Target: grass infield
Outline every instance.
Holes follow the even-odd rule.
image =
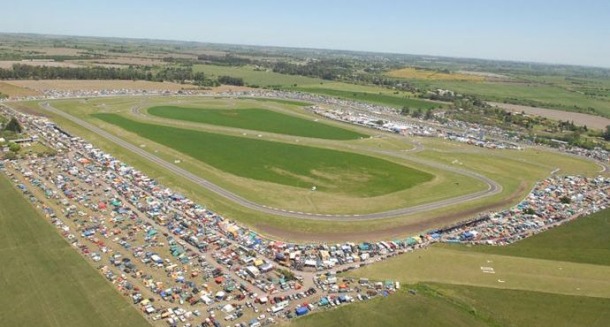
[[[341,128],[269,110],[255,108],[247,109],[213,109],[193,108],[170,106],[157,106],[148,109],[148,113],[154,116],[185,121],[203,123],[252,130],[297,136],[336,140],[350,140],[368,137],[367,135]]]
[[[242,177],[303,188],[310,188],[314,186],[321,191],[333,193],[355,195],[363,197],[371,197],[391,193],[409,188],[432,179],[433,175],[411,168],[373,157],[347,152],[239,137],[137,122],[115,114],[94,114],[93,116],[158,143],[172,148],[223,171]]]

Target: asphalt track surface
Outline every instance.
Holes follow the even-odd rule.
[[[444,208],[471,201],[495,195],[502,191],[502,186],[490,179],[480,174],[466,170],[418,158],[404,154],[387,151],[375,151],[381,154],[399,157],[412,162],[447,171],[464,175],[484,182],[487,186],[486,190],[451,198],[424,204],[381,212],[363,214],[341,215],[300,212],[279,208],[271,207],[253,202],[223,188],[174,164],[164,160],[155,155],[100,128],[86,121],[53,107],[48,102],[44,102],[39,105],[47,111],[62,117],[94,133],[153,163],[210,191],[222,197],[246,208],[266,214],[296,219],[338,221],[357,221],[376,220],[392,218],[421,213]]]

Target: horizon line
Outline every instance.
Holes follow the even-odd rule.
[[[421,57],[426,57],[450,59],[471,60],[481,60],[491,62],[500,62],[524,64],[532,64],[550,66],[562,66],[588,68],[593,68],[597,69],[610,70],[610,66],[600,66],[581,64],[557,63],[538,61],[531,61],[508,59],[500,59],[454,56],[431,54],[421,54],[366,50],[342,49],[334,48],[300,47],[277,45],[245,44],[222,42],[215,42],[158,38],[142,37],[107,36],[93,35],[57,34],[26,32],[0,32],[0,35],[27,35],[32,36],[67,37],[94,38],[103,39],[134,40],[185,43],[193,43],[203,45],[247,46],[248,47],[271,48],[302,50],[343,51],[341,52],[364,53],[387,55],[399,55]]]

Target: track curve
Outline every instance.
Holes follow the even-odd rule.
[[[422,159],[386,151],[374,151],[381,154],[393,156],[417,163],[467,176],[483,182],[488,186],[486,190],[429,203],[386,211],[366,214],[341,215],[299,212],[278,208],[271,207],[251,201],[219,186],[176,165],[162,159],[157,156],[98,127],[84,120],[51,106],[47,101],[38,104],[45,110],[62,117],[110,141],[139,156],[164,168],[177,175],[187,179],[200,186],[220,196],[246,208],[267,214],[297,219],[337,221],[338,217],[342,221],[360,221],[386,219],[424,212],[444,208],[465,202],[492,196],[502,191],[502,186],[496,182],[480,174],[466,170]]]

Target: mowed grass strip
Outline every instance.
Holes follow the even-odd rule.
[[[103,327],[126,326],[149,326],[145,319],[140,315],[89,265],[61,237],[9,182],[4,174],[0,174],[0,260],[2,264],[0,271],[0,326],[61,326],[65,327],[96,326]]]
[[[581,218],[535,236],[520,241],[509,246],[502,247],[482,246],[443,245],[447,248],[475,252],[552,260],[594,264],[610,266],[610,208],[597,213]]]
[[[412,187],[432,179],[433,175],[422,171],[373,157],[347,152],[240,137],[205,132],[160,125],[142,123],[114,114],[96,114],[92,116],[158,143],[172,148],[220,170],[242,177],[302,188],[310,188],[314,186],[321,191],[365,197],[383,195]]]
[[[168,106],[157,106],[148,109],[148,113],[154,116],[171,119],[230,127],[253,130],[297,136],[334,140],[354,140],[369,136],[367,135],[337,127],[293,116],[280,113],[270,110],[254,108],[241,109],[195,108]]]
[[[385,94],[362,92],[352,91],[313,87],[298,87],[294,90],[310,93],[319,94],[342,98],[364,102],[386,105],[397,108],[401,108],[405,106],[409,108],[422,109],[432,109],[442,107],[444,106],[441,104],[415,99]]]

